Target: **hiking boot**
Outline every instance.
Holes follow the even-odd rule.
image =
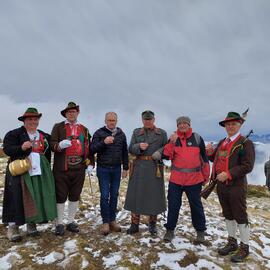
[[[55,235],[59,236],[63,236],[64,234],[64,225],[62,224],[58,224],[57,226],[56,224],[55,231]]]
[[[166,232],[163,238],[164,241],[167,242],[171,242],[173,240],[174,236],[174,230],[166,230]]]
[[[7,239],[8,237],[9,241],[14,242],[18,242],[22,240],[22,237],[19,232],[19,226],[17,225],[9,225],[8,228],[7,235]]]
[[[239,248],[235,254],[231,256],[231,261],[236,263],[241,262],[243,262],[245,258],[249,255],[249,245],[247,245],[241,242]]]
[[[112,232],[121,232],[121,228],[119,224],[116,223],[116,221],[112,221],[111,223],[110,221],[109,227]]]
[[[77,224],[74,222],[70,223],[66,225],[66,230],[67,230],[74,233],[78,233],[79,231],[78,224]]]
[[[110,228],[109,223],[104,223],[103,225],[102,223],[101,232],[102,234],[106,236],[107,235],[109,234],[110,230]]]
[[[139,232],[139,224],[137,224],[131,223],[130,228],[126,231],[128,232],[126,233],[131,235]]]
[[[237,250],[238,248],[237,240],[236,239],[232,237],[228,237],[228,240],[227,244],[223,247],[219,249],[218,250],[218,254],[222,256],[225,256],[232,252]]]
[[[197,231],[197,235],[195,241],[194,239],[194,244],[201,244],[205,243],[205,232],[203,231]]]
[[[151,235],[153,236],[157,235],[157,233],[156,222],[149,222],[148,227],[148,229]]]
[[[27,235],[30,236],[35,237],[33,236],[38,236],[39,234],[38,230],[37,232],[36,224],[34,223],[28,223],[27,226]]]

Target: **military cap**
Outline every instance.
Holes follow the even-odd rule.
[[[150,120],[154,118],[154,112],[150,111],[151,110],[147,110],[143,112],[142,113],[142,119],[146,120]]]

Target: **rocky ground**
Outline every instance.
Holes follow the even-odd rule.
[[[86,179],[79,211],[77,215],[77,221],[80,225],[81,230],[79,234],[75,235],[69,232],[65,233],[64,237],[56,237],[53,232],[54,228],[53,224],[46,224],[37,226],[41,233],[40,237],[30,238],[25,236],[25,226],[21,227],[24,237],[22,242],[13,244],[6,240],[6,227],[0,223],[0,269],[104,269],[227,269],[270,269],[270,200],[268,192],[263,188],[253,188],[253,196],[248,198],[249,212],[251,227],[251,254],[246,262],[241,264],[232,264],[228,257],[218,257],[216,250],[226,238],[225,223],[221,216],[216,194],[212,193],[204,203],[207,219],[207,243],[203,245],[192,245],[195,234],[190,218],[190,212],[186,197],[181,211],[175,238],[172,243],[165,243],[161,240],[165,232],[163,225],[165,221],[165,215],[159,217],[158,227],[159,231],[157,237],[151,237],[147,229],[147,219],[143,219],[139,234],[130,237],[125,232],[130,222],[130,215],[123,208],[127,184],[127,180],[122,182],[119,199],[119,211],[117,217],[124,232],[111,234],[106,237],[100,235],[99,231],[101,222],[99,211],[99,194],[96,177],[92,175],[92,193],[89,183],[89,178]],[[0,210],[2,213],[3,185],[4,169],[6,160],[1,158],[0,163]]]

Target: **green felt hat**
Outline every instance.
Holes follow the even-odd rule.
[[[24,118],[31,117],[36,117],[40,118],[42,115],[42,113],[39,113],[37,109],[32,107],[29,107],[22,116],[18,117],[19,122],[20,121],[24,121],[26,119]]]
[[[66,112],[71,109],[77,109],[75,110],[79,111],[79,105],[78,105],[74,102],[69,102],[66,108],[65,109],[61,111],[61,115],[65,117],[66,117]]]
[[[239,113],[235,112],[228,112],[228,113],[225,119],[224,120],[219,122],[219,125],[223,127],[224,127],[226,122],[237,121],[241,123],[242,124],[244,123],[245,119],[242,117],[241,117]]]

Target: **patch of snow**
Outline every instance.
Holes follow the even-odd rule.
[[[119,261],[120,261],[122,257],[120,253],[112,253],[111,256],[107,257],[104,257],[102,258],[104,262],[103,265],[107,268],[111,268],[111,267],[116,265],[118,262]]]
[[[66,268],[67,268],[70,263],[71,262],[73,257],[79,256],[81,256],[77,253],[70,255],[64,259],[64,260],[57,264],[57,266],[59,266],[65,269]]]
[[[70,255],[68,254],[74,253],[78,251],[77,242],[77,240],[73,239],[74,240],[69,240],[64,243],[64,250],[65,256]]]
[[[100,252],[102,251],[99,250],[92,253],[92,254],[94,258],[99,257],[100,256]]]
[[[216,264],[208,260],[203,259],[199,259],[199,260],[195,265],[199,266],[198,267],[198,269],[202,269],[203,268],[217,270],[221,270],[223,269]],[[190,270],[194,269],[194,266],[191,267],[193,268],[184,268],[186,269],[190,269]]]
[[[141,262],[139,258],[134,256],[130,258],[129,261],[134,264],[137,265],[141,265]]]
[[[88,267],[89,265],[89,263],[83,256],[81,268],[84,269]]]
[[[186,251],[180,251],[176,253],[163,253],[165,252],[158,253],[159,259],[160,260],[150,266],[154,268],[157,267],[166,267],[170,269],[179,270],[184,268],[181,268],[178,262],[184,258],[187,253]]]
[[[21,257],[18,253],[14,252],[11,252],[9,253],[4,256],[0,258],[0,269],[3,270],[10,269],[17,261],[21,259]]]
[[[141,245],[146,245],[147,247],[151,247],[152,246],[150,242],[151,238],[147,238],[143,237],[145,238],[141,238],[139,241]]]
[[[46,256],[42,257],[37,257],[32,260],[36,262],[36,263],[41,265],[42,264],[50,264],[63,259],[64,258],[64,254],[57,252],[54,251],[52,252]]]

